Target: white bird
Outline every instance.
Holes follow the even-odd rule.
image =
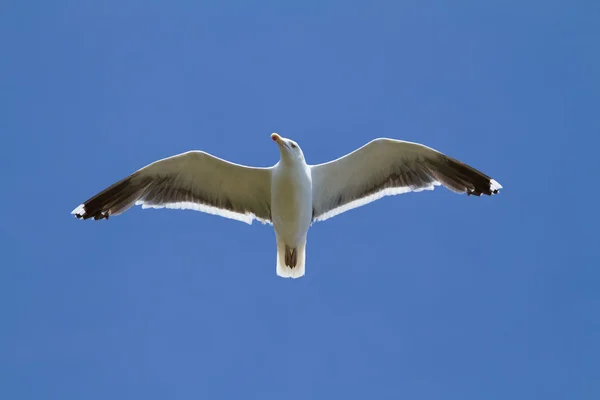
[[[376,139],[342,158],[324,164],[308,165],[298,143],[274,133],[270,137],[279,145],[280,161],[271,168],[257,168],[235,164],[201,151],[190,151],[151,163],[101,192],[77,207],[72,213],[78,218],[97,220],[120,214],[135,204],[147,208],[160,208],[191,209],[242,221],[251,224],[253,219],[272,224],[276,233],[277,253],[276,274],[282,277],[298,278],[305,274],[306,247],[307,232],[313,222],[322,221],[385,196],[433,189],[440,184],[455,192],[479,196],[497,194],[502,187],[498,182],[468,165],[421,144],[385,138]]]

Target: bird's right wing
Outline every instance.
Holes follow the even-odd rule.
[[[432,189],[441,184],[454,192],[472,194],[478,196],[495,194],[503,187],[497,182],[479,171],[459,161],[426,146],[415,143],[390,139],[381,138],[374,140],[346,156],[327,163],[311,166],[313,189],[313,221],[322,221],[349,210],[366,204],[385,196]]]
[[[247,167],[229,162],[201,151],[190,151],[152,163],[106,189],[88,200],[73,210],[72,214],[83,219],[93,218],[97,220],[122,213],[135,204],[147,208],[161,208],[192,209],[241,221],[251,224],[253,219],[257,219],[264,223],[271,221],[271,169]]]

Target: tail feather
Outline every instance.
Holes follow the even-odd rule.
[[[300,245],[294,248],[288,246],[278,239],[277,244],[277,264],[276,271],[278,276],[286,278],[299,278],[305,275],[305,257],[306,243],[305,241]]]

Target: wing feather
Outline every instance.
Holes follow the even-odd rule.
[[[327,219],[351,209],[367,204],[382,197],[410,192],[419,192],[425,190],[433,190],[435,186],[442,185],[455,192],[479,196],[496,194],[502,186],[485,174],[459,161],[421,144],[384,138],[374,140],[346,156],[327,163],[311,166],[313,186],[313,221],[319,221]]]
[[[123,213],[133,205],[142,205],[142,208],[162,208],[191,209],[242,221],[250,224],[254,218],[264,223],[270,222],[271,216],[270,168],[258,168],[243,166],[226,161],[201,151],[190,151],[152,163],[104,190],[77,207],[72,213],[78,218],[98,220]]]

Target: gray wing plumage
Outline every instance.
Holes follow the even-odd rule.
[[[271,170],[267,168],[256,168],[243,166],[226,161],[201,151],[191,151],[154,162],[109,187],[77,207],[72,213],[78,218],[98,220],[123,213],[133,205],[140,205],[144,208],[162,208],[191,209],[242,221],[250,224],[254,218],[264,223],[271,220],[271,191],[270,184]]]
[[[502,187],[498,182],[479,171],[457,160],[421,144],[384,138],[374,140],[346,156],[327,163],[311,166],[313,186],[313,221],[322,221],[351,209],[364,205],[385,196],[427,190],[432,190],[435,186],[442,185],[455,192],[479,196],[497,194]]]

